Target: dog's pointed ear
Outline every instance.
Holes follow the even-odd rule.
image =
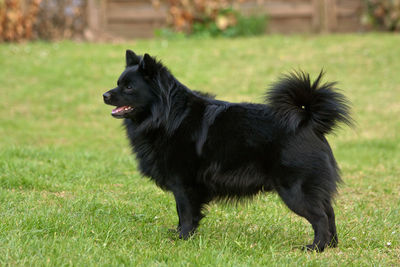
[[[156,60],[146,53],[143,57],[139,64],[139,69],[143,71],[146,74],[150,76],[153,74],[155,74],[157,71],[157,64]]]
[[[126,65],[127,67],[130,66],[138,65],[140,62],[140,57],[136,55],[133,51],[128,49],[127,51],[126,49]]]

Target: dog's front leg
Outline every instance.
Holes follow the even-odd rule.
[[[187,193],[182,188],[178,188],[173,192],[174,194],[179,220],[178,228],[179,234],[179,238],[188,239],[198,226],[198,222],[194,219],[196,211],[195,211],[193,206]]]

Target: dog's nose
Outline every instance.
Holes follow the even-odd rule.
[[[110,100],[111,96],[112,95],[108,92],[104,93],[103,96],[104,100]]]

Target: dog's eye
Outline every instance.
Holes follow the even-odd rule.
[[[129,94],[133,93],[134,89],[133,89],[132,85],[129,85],[125,86],[125,90],[124,88],[125,93]]]

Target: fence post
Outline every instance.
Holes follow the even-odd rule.
[[[323,32],[332,32],[336,31],[338,25],[337,16],[337,5],[336,0],[323,0],[323,28],[322,26]]]
[[[106,0],[88,0],[87,5],[87,16],[88,30],[85,34],[87,39],[92,40],[99,36],[104,30],[105,22],[105,10]]]
[[[312,3],[313,8],[312,21],[312,30],[315,32],[321,32],[322,28],[323,18],[323,4],[321,0],[312,0],[311,5]]]

